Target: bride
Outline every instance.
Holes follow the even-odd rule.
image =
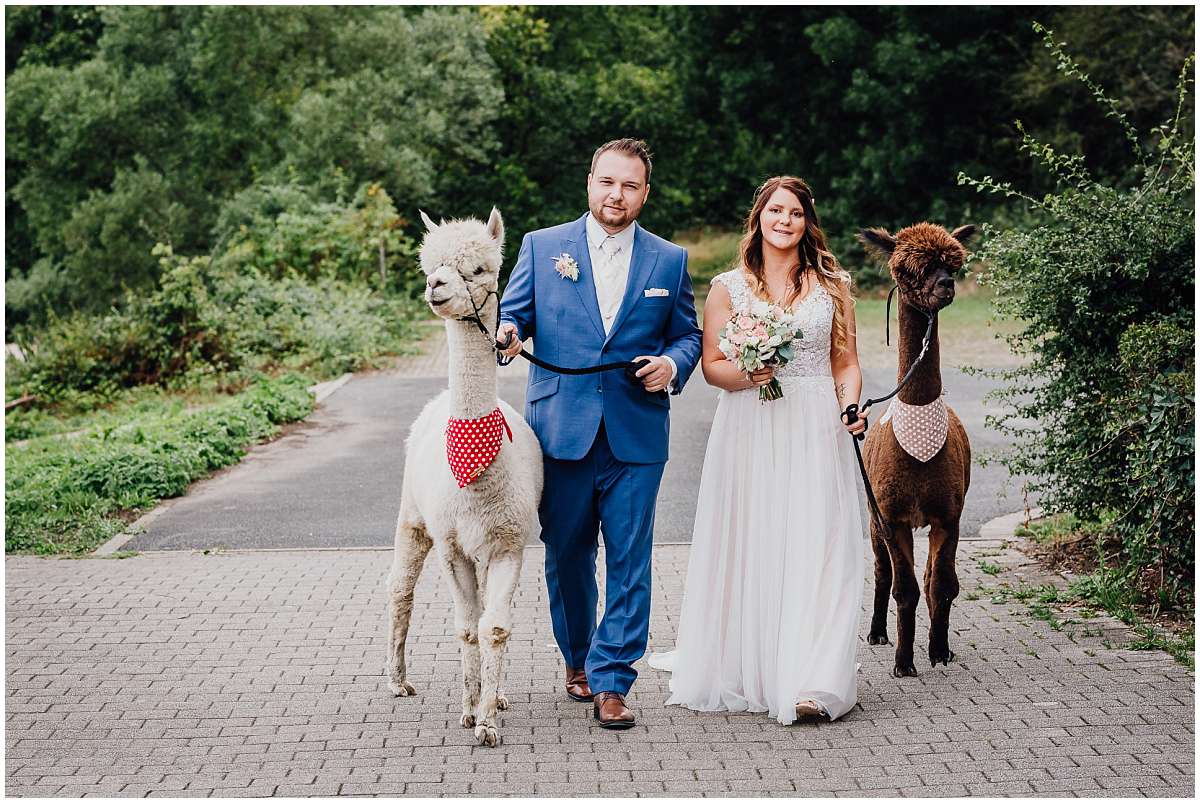
[[[650,666],[673,671],[668,702],[703,711],[766,711],[780,723],[841,717],[856,704],[856,663],[859,617],[864,583],[863,540],[853,446],[845,432],[860,433],[866,423],[839,424],[840,410],[859,400],[861,387],[849,277],[826,247],[808,185],[799,178],[785,176],[768,179],[757,192],[740,247],[739,266],[714,278],[705,306],[702,367],[706,382],[721,389],[704,463],[676,649],[650,658]],[[745,311],[756,298],[777,303],[797,315],[801,331],[792,360],[779,369],[743,374],[718,348],[719,335],[732,315]],[[760,403],[757,389],[776,377],[784,389],[784,398]]]

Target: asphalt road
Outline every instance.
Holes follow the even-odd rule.
[[[193,486],[185,497],[167,501],[140,522],[143,531],[122,548],[137,550],[387,547],[391,545],[404,461],[404,441],[409,426],[427,401],[445,387],[445,379],[413,378],[384,373],[358,375],[328,399],[309,419],[275,441],[252,449],[243,462]],[[660,492],[655,538],[658,543],[690,542],[696,503],[696,490],[718,392],[697,373],[680,397],[673,397],[671,451]],[[982,524],[993,517],[1024,509],[1020,486],[1001,466],[982,467],[976,462],[961,528],[962,538],[975,537]],[[984,427],[984,395],[993,384],[947,367],[942,368],[946,399],[965,423],[976,457],[1004,444],[1000,436]],[[519,409],[523,406],[524,376],[512,368],[501,370],[500,395]],[[894,371],[869,370],[865,370],[865,395],[878,395],[894,386]]]

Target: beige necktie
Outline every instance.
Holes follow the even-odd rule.
[[[605,256],[607,263],[605,267],[610,270],[615,266],[616,259],[622,248],[613,236],[608,236],[600,245],[600,249]]]
[[[617,273],[617,258],[621,251],[621,247],[614,237],[610,236],[600,243],[599,249],[603,257],[597,274],[603,279],[597,283],[597,296],[606,334],[610,331],[620,304],[621,290],[616,287]]]

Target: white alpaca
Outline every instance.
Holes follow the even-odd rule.
[[[406,678],[405,645],[412,612],[414,588],[430,547],[435,546],[453,597],[457,635],[461,642],[463,679],[461,726],[474,729],[479,745],[495,746],[499,741],[496,713],[509,705],[498,689],[504,653],[511,631],[511,604],[521,569],[524,543],[539,532],[538,507],[543,483],[541,448],[532,430],[511,406],[497,398],[496,365],[491,337],[465,318],[477,312],[487,332],[494,332],[498,314],[498,275],[502,258],[503,222],[494,207],[486,225],[476,220],[458,220],[436,225],[422,212],[427,231],[420,252],[420,264],[427,277],[426,300],[437,315],[444,318],[449,350],[449,388],[427,404],[410,429],[389,587],[389,634],[386,672],[392,694],[402,697],[416,693]],[[483,473],[462,488],[452,472],[447,458],[447,423],[449,419],[481,419],[499,408],[512,432],[511,443],[503,433],[499,453]]]

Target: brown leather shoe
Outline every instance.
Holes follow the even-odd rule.
[[[599,723],[602,728],[613,729],[627,729],[635,726],[635,717],[626,704],[622,694],[614,692],[602,692],[595,695],[593,706],[594,717]]]
[[[575,669],[568,667],[566,669],[566,693],[571,699],[581,702],[588,702],[593,700],[593,695],[587,680],[586,672],[581,669]]]

